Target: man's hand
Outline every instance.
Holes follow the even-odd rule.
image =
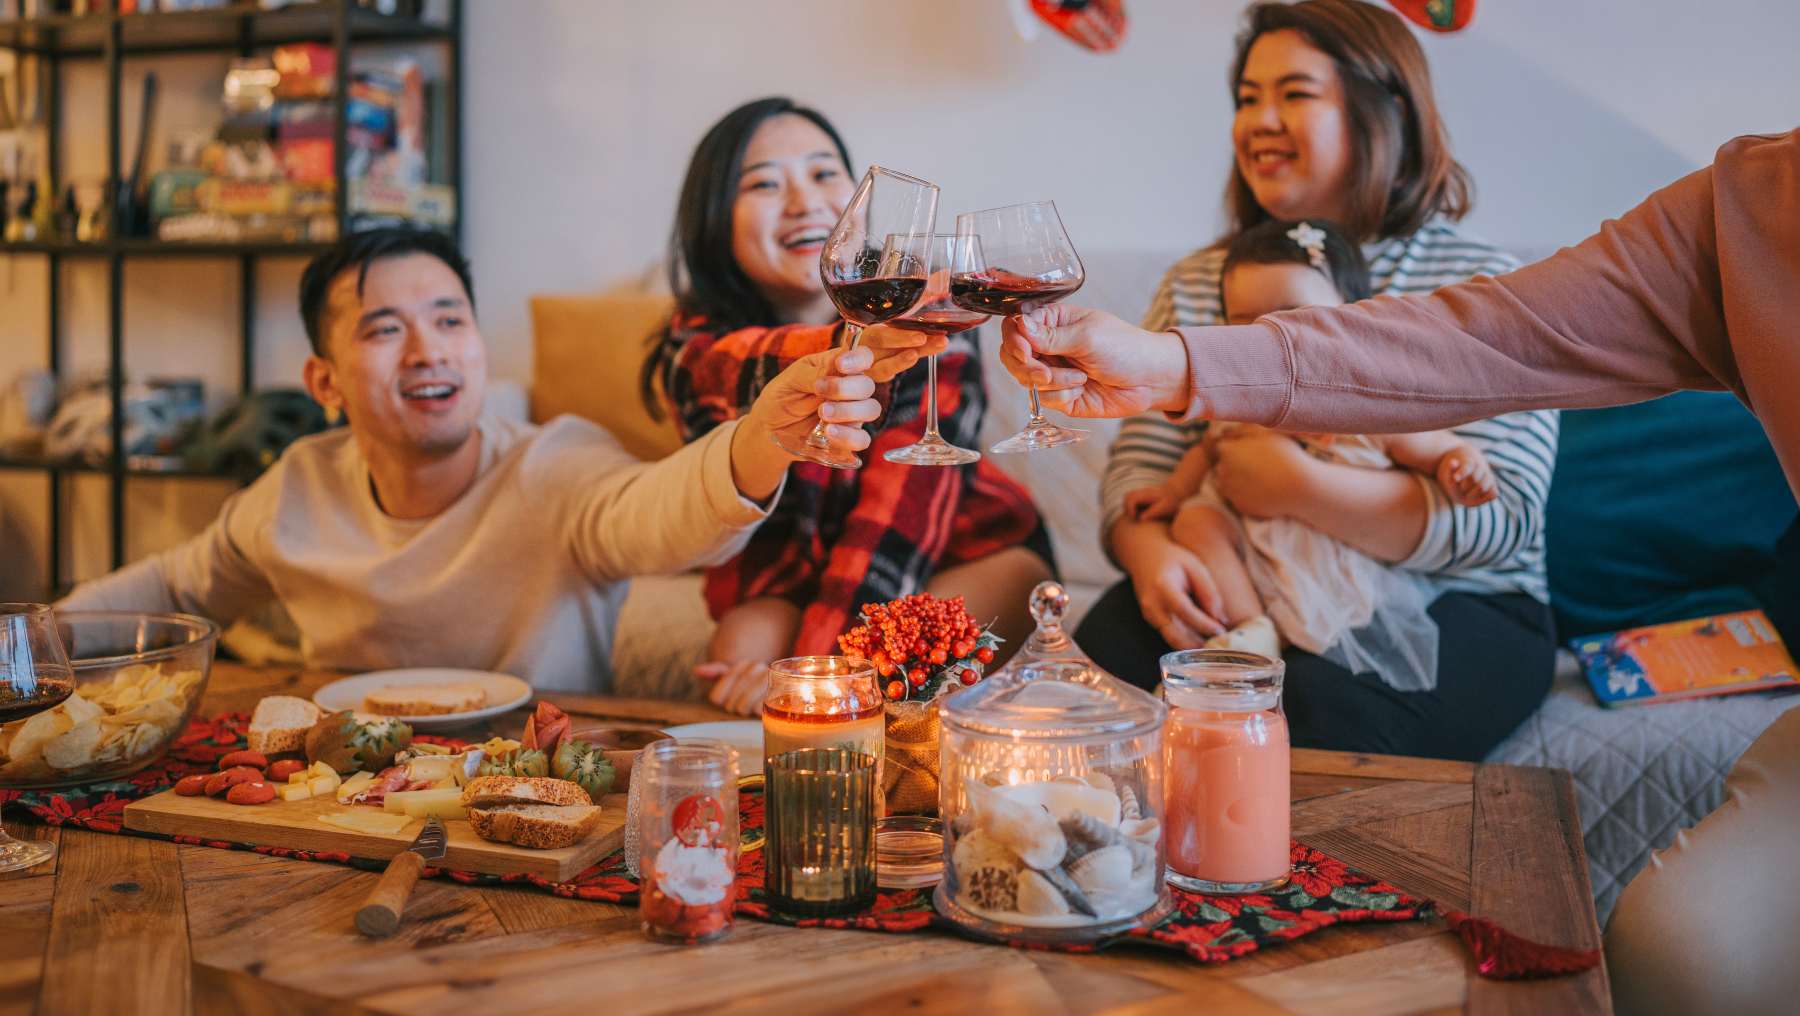
[[[732,438],[731,456],[733,479],[741,495],[761,502],[775,491],[793,458],[772,440],[777,433],[803,439],[821,420],[826,423],[826,436],[834,447],[862,450],[872,440],[861,425],[878,419],[881,409],[874,397],[875,383],[867,373],[877,356],[873,351],[862,349],[820,352],[798,359],[769,382],[740,422]]]
[[[1178,335],[1145,331],[1103,311],[1056,303],[1024,315],[1008,318],[1003,325],[1002,362],[1021,384],[1039,386],[1042,403],[1072,416],[1096,418],[1126,417],[1154,409],[1180,412],[1190,402],[1187,351]]]

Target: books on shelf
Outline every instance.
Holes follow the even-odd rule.
[[[1609,707],[1673,701],[1800,685],[1800,669],[1763,611],[1751,610],[1586,636],[1570,643],[1600,704]]]

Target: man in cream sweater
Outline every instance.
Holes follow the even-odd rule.
[[[629,576],[690,569],[734,555],[773,503],[792,459],[771,440],[775,433],[803,435],[823,417],[835,444],[862,449],[870,439],[859,425],[879,415],[869,371],[879,356],[867,349],[809,355],[772,380],[748,413],[658,463],[639,463],[598,426],[566,415],[539,427],[483,415],[486,350],[476,323],[467,263],[451,241],[432,232],[388,228],[352,235],[309,265],[301,282],[301,307],[313,352],[304,369],[307,388],[324,407],[344,413],[349,426],[295,442],[254,484],[232,497],[206,531],[178,547],[77,587],[60,608],[192,611],[226,623],[274,597],[299,627],[310,665],[360,670],[425,665],[500,670],[553,690],[603,690],[609,686],[612,637]],[[875,376],[890,376],[917,356],[886,354]],[[630,369],[626,364],[594,363],[595,371]]]

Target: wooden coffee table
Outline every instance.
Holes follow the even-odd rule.
[[[741,919],[726,942],[702,948],[665,947],[644,940],[633,908],[559,898],[528,889],[469,888],[443,879],[419,883],[397,937],[375,943],[356,934],[351,917],[378,876],[342,867],[117,835],[54,829],[7,820],[11,834],[59,840],[56,863],[0,876],[0,1014],[114,1012],[546,1012],[577,1008],[614,1014],[716,1010],[784,1013],[894,1011],[1129,1013],[1260,1012],[1350,1013],[1610,1011],[1605,970],[1545,982],[1505,983],[1480,979],[1455,937],[1435,921],[1340,926],[1226,964],[1202,966],[1176,954],[1127,947],[1093,955],[1019,951],[935,933],[905,935],[784,928]],[[1484,916],[1544,942],[1585,949],[1600,944],[1571,784],[1565,771],[1300,751],[1294,752],[1294,835],[1414,893]],[[218,665],[202,708],[247,710],[265,693],[306,694],[335,675]],[[552,696],[571,711],[653,725],[719,717],[704,704]]]

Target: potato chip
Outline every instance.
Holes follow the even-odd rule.
[[[42,745],[50,739],[68,730],[73,724],[60,706],[27,718],[14,736],[9,746],[9,753],[17,762],[34,760],[40,757]]]
[[[58,707],[71,721],[71,726],[100,718],[106,711],[103,707],[92,702],[78,692],[73,694]]]
[[[95,718],[76,724],[67,731],[46,741],[43,746],[43,757],[45,762],[55,769],[67,771],[80,769],[92,764],[102,733],[99,721]]]

